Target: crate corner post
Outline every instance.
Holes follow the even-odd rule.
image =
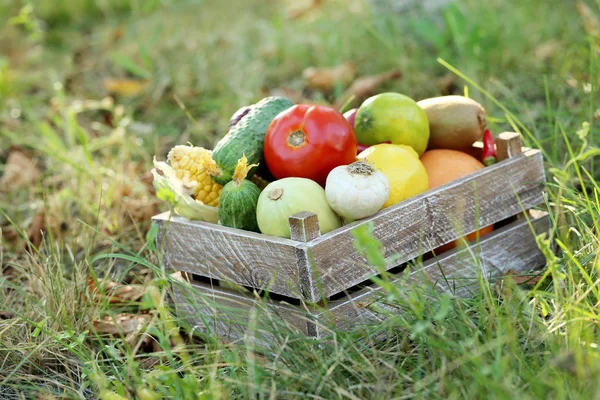
[[[520,134],[515,132],[504,132],[499,134],[496,140],[497,154],[498,161],[502,161],[507,159],[512,158],[522,153],[523,149],[522,143],[522,139]]]
[[[310,252],[308,243],[320,237],[320,226],[317,214],[309,212],[303,211],[289,216],[290,234],[292,240],[298,242],[297,252],[298,274],[299,281],[304,300],[310,302],[316,302],[321,300],[316,285],[310,258]]]

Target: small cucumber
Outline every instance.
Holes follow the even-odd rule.
[[[257,185],[250,181],[245,179],[249,170],[256,166],[257,164],[247,165],[247,159],[244,155],[238,162],[234,173],[233,180],[226,184],[221,191],[219,198],[219,208],[218,206],[219,220],[221,225],[260,233],[257,221],[257,215],[256,211],[260,190]]]
[[[256,103],[242,119],[230,129],[228,133],[218,142],[213,151],[212,156],[214,164],[208,167],[214,182],[224,185],[231,181],[238,161],[242,156],[246,156],[249,164],[256,164],[262,162],[265,134],[270,123],[279,113],[294,105],[291,101],[282,97],[267,97]],[[254,169],[248,172],[248,179],[253,175]]]

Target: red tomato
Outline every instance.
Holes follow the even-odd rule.
[[[350,164],[356,160],[357,143],[353,128],[341,113],[332,108],[320,105],[300,104],[292,107],[276,116],[269,126],[265,138],[264,153],[267,166],[275,178],[280,179],[288,177],[300,177],[312,179],[324,187],[328,173],[337,166]]]

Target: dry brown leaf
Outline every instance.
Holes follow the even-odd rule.
[[[17,189],[35,182],[40,176],[40,171],[37,165],[32,159],[32,157],[21,150],[14,148],[9,154],[5,167],[4,174],[0,180],[0,191],[7,191],[13,189]]]
[[[139,284],[131,285],[122,285],[120,286],[115,282],[98,279],[98,283],[100,286],[100,291],[93,278],[88,279],[88,287],[91,293],[93,294],[96,301],[102,301],[107,300],[111,303],[124,303],[136,301],[142,298],[146,292],[148,286]]]
[[[17,278],[17,271],[11,266],[7,266],[5,265],[4,267],[0,267],[0,276],[7,281],[14,280]]]
[[[559,43],[554,40],[550,40],[545,42],[540,45],[535,49],[534,54],[537,59],[541,61],[545,61],[546,59],[550,58],[555,54],[559,47]]]
[[[148,221],[154,216],[158,213],[158,202],[156,199],[145,196],[141,198],[127,198],[123,201],[124,209],[128,216],[130,216],[133,221],[142,222]]]
[[[139,366],[140,369],[150,369],[154,367],[159,364],[160,364],[161,360],[161,358],[155,356],[152,356],[145,358],[140,361]]]
[[[388,81],[399,79],[403,76],[400,70],[393,70],[392,71],[378,75],[366,76],[356,79],[353,83],[335,103],[334,108],[339,109],[347,100],[353,96],[360,100],[368,97],[374,94],[379,86]]]
[[[36,214],[32,219],[27,232],[29,241],[35,248],[39,248],[39,247],[42,242],[43,234],[46,229],[45,209],[42,207]]]
[[[114,43],[118,43],[123,37],[125,33],[123,26],[117,26],[111,33],[111,39],[113,42]]]
[[[13,245],[20,239],[20,236],[18,231],[15,227],[14,225],[7,225],[9,226],[4,226],[2,229],[2,238],[4,242],[8,244]]]
[[[306,100],[302,92],[290,88],[284,87],[277,88],[271,89],[265,92],[265,96],[282,96],[287,98],[295,104],[299,104],[307,101]]]
[[[153,195],[155,191],[155,189],[153,185],[153,175],[151,171],[146,171],[140,176],[140,180],[145,184],[147,188],[149,193]]]
[[[143,327],[151,318],[151,316],[147,314],[136,314],[138,315],[122,313],[123,314],[118,314],[113,318],[110,316],[106,316],[101,320],[97,320],[93,321],[93,327],[96,333],[101,334],[114,335],[125,334],[129,334],[133,332],[140,331]]]
[[[134,96],[140,93],[148,86],[149,82],[145,80],[139,80],[120,78],[105,78],[103,84],[105,89],[110,93],[125,96]]]
[[[582,1],[578,1],[576,6],[577,10],[583,21],[584,27],[587,33],[592,36],[600,37],[600,19],[598,15],[593,12],[591,8]]]
[[[323,1],[321,0],[292,0],[294,1],[289,1],[286,9],[286,13],[289,18],[294,19],[298,19],[311,13],[319,8]]]
[[[442,95],[449,95],[453,93],[457,88],[456,75],[449,73],[437,79],[437,85]]]
[[[128,314],[124,313],[115,315],[114,318],[108,315],[101,320],[92,321],[92,327],[97,334],[104,335],[108,335],[115,336],[124,335],[126,342],[133,345],[139,337],[143,333],[144,329],[148,324],[152,318],[152,316],[148,314]],[[144,338],[144,342],[151,339],[147,334],[148,338]]]
[[[41,393],[37,395],[37,400],[59,400],[60,398],[48,393]]]
[[[189,282],[189,280],[187,274],[184,272],[178,271],[169,275],[171,278],[180,282]]]
[[[6,310],[2,310],[4,311],[0,311],[0,320],[4,320],[11,319],[15,318],[15,314],[13,312]]]
[[[535,275],[519,275],[513,270],[511,269],[505,272],[504,276],[510,276],[516,283],[520,285],[533,286],[540,282],[542,278],[543,274]]]
[[[345,62],[337,66],[329,68],[318,68],[312,67],[306,68],[303,72],[303,76],[306,81],[306,86],[311,89],[326,91],[330,90],[337,84],[349,85],[354,79],[356,74],[356,66],[351,62]]]

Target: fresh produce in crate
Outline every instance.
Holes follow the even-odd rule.
[[[383,173],[376,170],[373,166],[361,161],[357,161],[349,165],[336,167],[328,174],[325,191],[327,200],[332,209],[348,223],[358,219],[365,218],[374,214],[379,211],[389,197],[390,189],[389,181]]]
[[[461,151],[448,149],[436,149],[426,151],[420,158],[427,172],[429,183],[429,189],[431,189],[460,178],[484,168],[485,166],[476,158]]]
[[[176,176],[183,181],[186,186],[193,188],[193,195],[195,199],[202,202],[207,205],[217,207],[222,186],[214,182],[204,167],[202,162],[203,156],[210,156],[211,151],[201,147],[180,145],[172,148],[168,154],[167,159],[175,172]]]
[[[485,167],[479,160],[461,151],[448,149],[436,149],[426,151],[421,158],[429,179],[429,188],[432,189],[447,183],[451,182],[478,171]],[[440,254],[457,246],[461,242],[458,240],[440,247],[435,250],[436,254]],[[493,230],[493,225],[481,228],[479,231],[479,236],[483,236]],[[466,241],[476,240],[478,232],[473,232],[465,237]]]
[[[492,135],[490,130],[486,129],[483,137],[483,141],[482,160],[485,166],[489,166],[495,164],[497,161],[497,153]]]
[[[386,208],[428,190],[428,177],[425,169],[419,158],[418,154],[412,147],[404,145],[386,144],[379,144],[370,147],[358,155],[357,158],[371,164],[375,169],[380,171],[385,175],[389,182],[390,188],[390,193],[388,198],[382,208]]]
[[[245,179],[249,170],[257,165],[253,164],[247,165],[247,158],[244,156],[239,160],[232,180],[223,187],[219,200],[219,221],[222,225],[235,228],[259,232],[256,215],[256,209],[260,191],[257,185],[250,181]]]
[[[191,220],[199,220],[213,223],[217,223],[219,218],[217,208],[212,206],[207,205],[193,197],[198,186],[199,185],[186,175],[183,179],[178,177],[176,171],[169,165],[165,162],[159,162],[154,158],[154,169],[151,170],[154,179],[153,183],[156,191],[156,196],[160,199],[168,203],[176,214]]]
[[[275,180],[263,161],[256,168],[253,175],[248,178],[258,185],[261,190],[267,185],[263,182],[264,180],[271,181]],[[238,109],[231,117],[229,122],[228,131],[238,123],[244,116],[248,114],[255,105],[253,103],[252,105],[244,106]]]
[[[175,146],[168,154],[169,164],[155,161],[155,183],[159,197],[169,202],[179,215],[251,231],[266,230],[267,234],[289,237],[289,215],[301,211],[321,212],[322,233],[342,225],[339,216],[348,222],[367,217],[385,208],[483,167],[476,159],[463,153],[484,134],[486,122],[485,111],[479,103],[461,96],[448,96],[426,99],[417,103],[407,96],[397,93],[381,93],[368,99],[359,107],[342,114],[331,107],[307,104],[294,105],[284,97],[267,97],[257,103],[239,108],[230,119],[228,132],[217,144],[213,151],[194,146]],[[495,161],[495,148],[490,132],[486,129],[482,157],[487,166]],[[461,148],[463,152],[444,150],[439,154],[432,150],[423,153],[427,147]],[[265,160],[261,177],[253,175],[260,160]],[[269,212],[269,207],[277,211],[278,219]]]
[[[237,124],[244,116],[248,114],[254,105],[249,105],[251,106],[245,106],[240,108],[234,113],[230,119],[228,127],[228,131]]]
[[[352,126],[354,128],[355,126],[356,112],[357,114],[358,108],[353,108],[353,109],[346,111],[343,115],[348,121]]]
[[[420,155],[426,150],[430,134],[427,116],[414,100],[400,93],[382,93],[371,97],[361,104],[357,112],[355,123],[355,131],[358,143],[369,146],[387,142],[397,145],[407,145],[411,147]]]
[[[343,114],[344,116],[352,126],[354,129],[355,125],[355,119],[358,108],[355,108],[348,111]],[[357,154],[365,150],[371,146],[358,143],[357,146]],[[385,143],[392,143],[389,140],[384,142]]]
[[[257,220],[261,233],[269,235],[290,238],[289,217],[299,212],[305,211],[317,214],[321,235],[343,226],[340,219],[330,207],[325,196],[325,190],[313,180],[302,178],[285,178],[271,183],[261,192],[257,207]]]
[[[331,170],[340,165],[347,165],[353,162],[356,156],[356,139],[353,128],[343,115],[333,108],[319,105],[301,104],[290,108],[276,116],[269,126],[265,139],[264,152],[266,164],[275,178],[299,177],[311,179],[325,187],[327,176]]]
[[[293,105],[291,101],[282,97],[267,97],[256,103],[244,117],[236,124],[230,130],[217,144],[212,153],[212,157],[204,157],[204,164],[215,182],[224,185],[232,180],[234,171],[240,158],[245,154],[249,164],[259,164],[263,159],[263,150],[265,134],[269,125],[275,116]],[[251,169],[246,177],[250,178],[255,170]]]
[[[428,149],[434,149],[439,148],[459,150],[470,146],[482,137],[486,128],[487,122],[485,109],[477,101],[461,96],[441,96],[422,100],[417,103],[425,112],[429,123],[430,135]]]

